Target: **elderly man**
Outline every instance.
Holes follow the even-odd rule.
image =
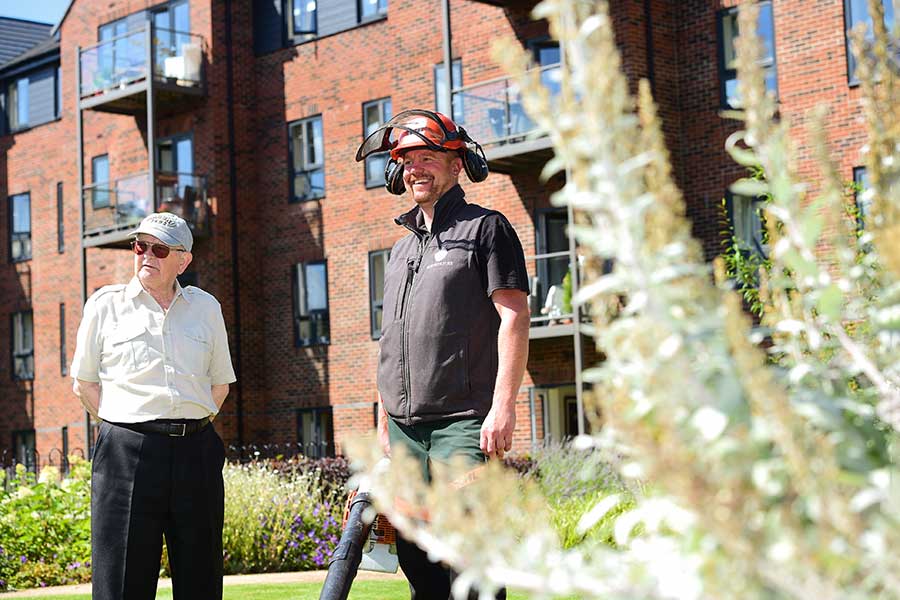
[[[385,278],[384,321],[377,378],[380,400],[379,438],[387,453],[395,445],[403,445],[421,465],[423,476],[429,478],[432,461],[446,462],[456,455],[477,463],[510,450],[516,421],[515,402],[527,363],[529,317],[528,282],[523,251],[514,229],[501,213],[468,203],[457,179],[463,170],[472,182],[484,181],[488,168],[477,144],[447,116],[422,109],[402,112],[368,138],[356,156],[358,160],[373,152],[390,150],[391,159],[386,169],[386,187],[394,194],[408,189],[415,206],[395,221],[410,232],[393,246]],[[444,600],[449,597],[452,573],[428,560],[425,552],[409,542],[398,540],[398,558],[410,584],[412,599]]]
[[[133,233],[134,276],[129,283],[102,287],[85,304],[72,367],[75,393],[89,413],[101,421],[92,464],[92,541],[93,599],[98,600],[154,600],[156,592],[163,536],[166,540],[175,600],[214,599],[222,597],[224,492],[223,480],[224,444],[210,423],[222,406],[234,377],[221,307],[213,296],[193,286],[182,288],[175,278],[191,263],[193,236],[185,220],[168,212],[148,215]]]

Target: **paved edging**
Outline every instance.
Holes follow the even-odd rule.
[[[224,586],[251,584],[276,584],[314,582],[324,582],[327,570],[312,571],[240,575],[230,575],[224,577]],[[78,585],[37,588],[7,593],[0,593],[0,599],[37,597],[72,594],[91,594],[91,583]],[[390,574],[366,571],[360,571],[355,580],[400,579],[404,576],[400,573]],[[160,579],[158,589],[171,588],[171,579]]]

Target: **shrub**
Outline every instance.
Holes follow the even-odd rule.
[[[74,583],[89,580],[90,540],[89,465],[78,457],[72,457],[72,470],[69,477],[60,482],[58,469],[51,467],[45,468],[37,479],[21,465],[17,466],[15,475],[7,482],[0,498],[0,589]]]
[[[327,480],[318,469],[289,468],[284,472],[266,461],[241,465],[226,465],[224,472],[226,496],[223,539],[225,552],[225,574],[302,570],[320,568],[326,565],[339,538],[343,505],[343,491]]]

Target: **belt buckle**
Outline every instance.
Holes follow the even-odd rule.
[[[186,428],[187,424],[185,423],[180,423],[182,429],[180,433],[176,432],[171,432],[167,434],[171,437],[184,437],[186,434]],[[177,425],[179,424],[174,424]]]

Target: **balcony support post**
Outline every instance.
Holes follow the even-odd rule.
[[[87,299],[87,249],[84,245],[84,237],[86,218],[86,213],[84,189],[84,157],[83,134],[83,113],[81,107],[81,90],[82,84],[81,75],[81,47],[76,45],[75,52],[76,88],[74,96],[76,118],[77,122],[77,185],[76,189],[79,205],[79,244],[80,260],[81,306],[83,307]],[[92,445],[92,419],[86,408],[83,412],[85,421],[84,426],[85,453],[90,460]]]
[[[443,45],[442,43],[444,70],[446,81],[444,92],[443,104],[447,107],[448,116],[455,121],[463,115],[453,115],[452,94],[453,84],[454,86],[452,71],[452,38],[450,18],[450,0],[442,0],[443,30]]]
[[[148,67],[146,88],[147,104],[146,102],[147,134],[148,168],[148,184],[149,200],[151,204],[151,212],[156,212],[157,208],[156,197],[156,171],[154,107],[155,99],[155,56],[153,44],[154,36],[154,25],[152,21],[147,24],[145,31],[145,43],[147,54],[146,63]]]

